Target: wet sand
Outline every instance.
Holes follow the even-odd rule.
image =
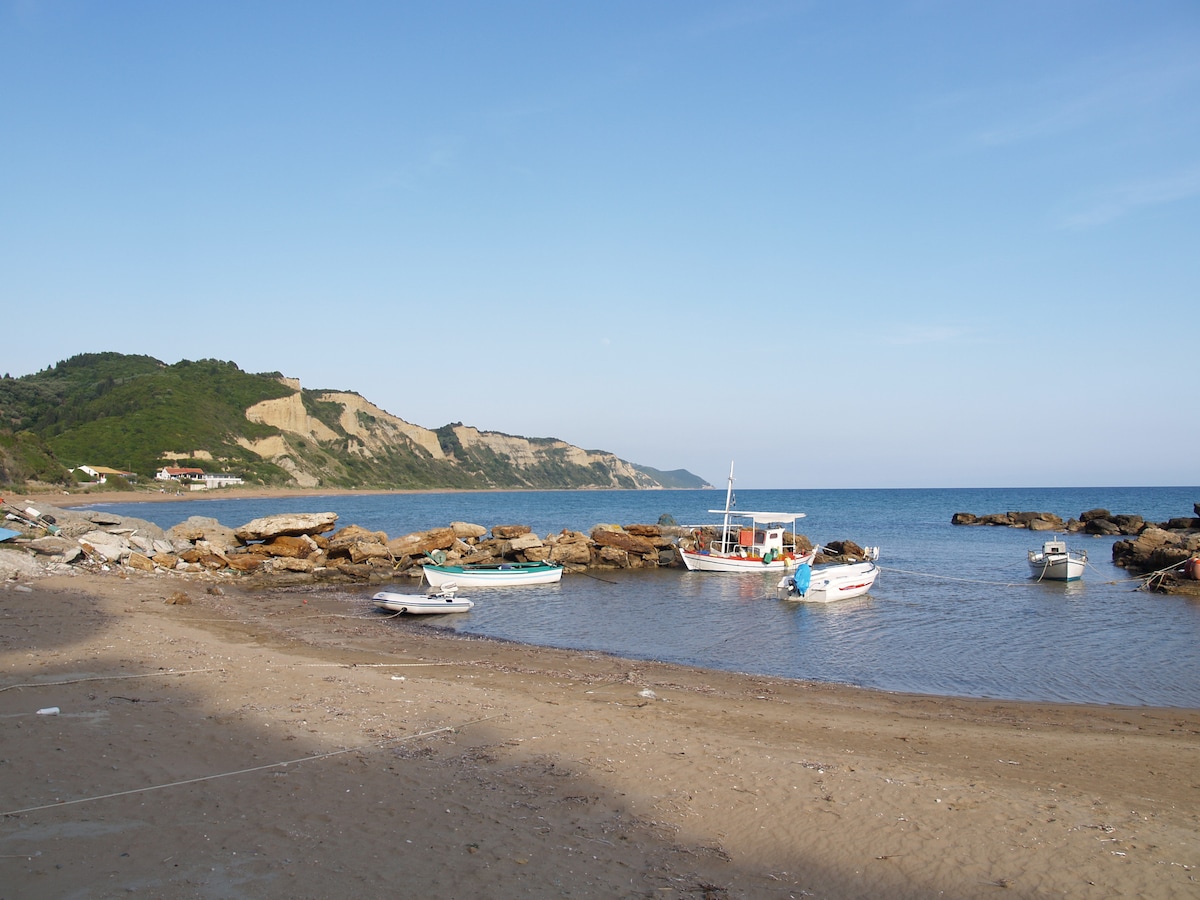
[[[0,773],[0,896],[284,897],[377,896],[470,897],[1194,897],[1200,895],[1200,711],[950,700],[741,675],[462,637],[438,630],[435,617],[390,617],[369,606],[370,590],[241,590],[171,577],[88,574],[0,586],[0,717],[5,732]]]

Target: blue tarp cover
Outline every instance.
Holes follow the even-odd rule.
[[[11,530],[3,528],[0,528],[0,541],[5,541],[20,535],[21,532]]]
[[[810,586],[812,573],[811,566],[804,562],[797,567],[794,577],[797,593],[802,596],[806,593]]]

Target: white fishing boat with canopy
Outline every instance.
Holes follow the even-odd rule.
[[[693,534],[693,546],[678,548],[688,570],[733,573],[758,573],[790,570],[803,563],[811,563],[816,552],[798,547],[796,523],[805,513],[785,512],[735,511],[733,507],[734,466],[731,462],[725,509],[708,511],[723,516],[717,537],[709,538],[698,527]]]

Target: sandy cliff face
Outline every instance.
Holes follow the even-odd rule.
[[[440,464],[453,472],[461,467],[476,471],[481,457],[508,461],[500,484],[545,484],[545,470],[574,470],[575,486],[661,488],[652,478],[610,453],[588,451],[555,439],[534,440],[458,425],[453,430],[465,458],[447,454],[435,431],[406,422],[354,393],[332,391],[319,393],[317,400],[342,407],[335,424],[326,416],[324,422],[307,413],[298,380],[281,379],[296,392],[285,397],[258,403],[246,410],[246,419],[278,429],[281,434],[254,441],[239,438],[239,444],[285,469],[301,484],[310,485],[329,475],[331,455],[345,460],[347,454],[366,460],[378,460],[385,466],[406,450],[427,463]],[[295,439],[322,448],[325,466]],[[523,473],[531,472],[527,482]]]
[[[340,404],[344,407],[339,422],[345,432],[359,440],[369,456],[388,445],[406,440],[420,447],[435,459],[444,459],[445,455],[435,433],[430,430],[407,422],[383,410],[356,394],[339,392],[327,392],[321,395],[321,400]]]
[[[433,431],[409,423],[383,410],[356,394],[343,392],[324,392],[319,397],[320,401],[336,403],[344,407],[338,422],[345,435],[339,434],[308,413],[303,404],[298,382],[294,379],[282,379],[286,383],[296,387],[296,393],[286,397],[262,402],[247,409],[246,416],[250,421],[261,423],[315,442],[329,442],[348,436],[356,440],[354,445],[364,456],[372,456],[384,447],[400,443],[413,443],[437,460],[446,457]],[[243,446],[248,446],[265,456],[277,455],[280,451],[278,438],[270,438],[257,442],[243,442]]]
[[[258,403],[246,410],[246,418],[250,421],[263,424],[316,441],[327,441],[337,439],[338,435],[322,423],[308,415],[304,407],[299,389],[294,394],[281,398],[269,400]]]
[[[661,487],[646,475],[610,453],[584,450],[560,440],[532,441],[526,438],[491,432],[481,432],[473,427],[459,425],[453,430],[465,450],[482,446],[501,456],[508,457],[517,468],[526,469],[534,468],[551,455],[563,462],[587,468],[598,463],[611,473],[611,484],[602,486],[623,486],[620,480],[624,479],[643,488]]]

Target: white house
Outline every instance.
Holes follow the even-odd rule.
[[[205,474],[203,470],[198,468],[176,467],[164,467],[156,473],[155,478],[161,481],[178,481],[190,479],[199,479],[203,478]]]
[[[241,477],[227,474],[205,474],[201,477],[207,489],[226,487],[233,485],[240,485],[245,482]]]
[[[82,465],[77,467],[74,471],[78,471],[83,473],[96,482],[100,484],[107,483],[107,476],[115,476],[124,478],[128,480],[134,480],[136,477],[135,473],[102,466],[94,466]]]
[[[206,490],[243,484],[244,480],[240,477],[228,474],[209,474],[198,468],[182,467],[164,467],[156,473],[155,479],[162,481],[189,481],[191,490]]]

